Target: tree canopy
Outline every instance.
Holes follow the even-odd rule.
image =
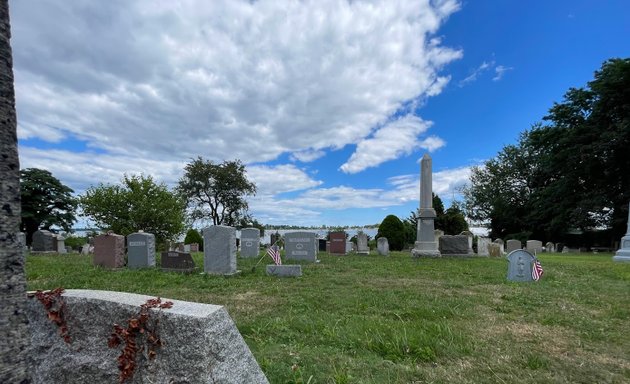
[[[384,219],[380,224],[376,238],[385,237],[388,239],[388,243],[391,250],[398,251],[402,250],[405,245],[405,229],[403,223],[397,216],[393,215],[387,215]]]
[[[90,187],[80,198],[80,203],[84,214],[93,220],[99,228],[113,230],[116,234],[127,235],[141,230],[154,234],[158,243],[173,239],[182,233],[184,229],[185,213],[185,203],[178,195],[168,190],[165,184],[157,184],[151,176],[129,176],[125,175],[119,185],[106,185],[100,184],[95,187]]]
[[[504,238],[511,234],[528,232],[538,239],[557,239],[573,229],[587,230],[595,228],[610,228],[612,238],[618,238],[625,233],[630,197],[630,156],[626,153],[630,145],[630,59],[613,59],[604,63],[585,88],[572,88],[567,91],[562,102],[554,104],[542,121],[521,134],[518,144],[505,146],[497,157],[472,170],[471,184],[465,191],[467,212],[473,219],[490,220],[491,235]]]
[[[27,243],[30,244],[34,232],[41,228],[49,230],[53,225],[59,227],[68,232],[76,220],[75,213],[77,206],[77,199],[72,196],[73,190],[62,183],[47,170],[32,168],[20,170],[21,196],[21,230],[27,234]]]
[[[236,226],[247,213],[248,206],[245,196],[256,194],[256,185],[247,179],[245,167],[239,160],[225,161],[219,164],[199,157],[185,166],[184,175],[179,181],[177,188],[178,193],[186,199],[192,220],[202,219],[211,220],[214,225],[225,225]]]

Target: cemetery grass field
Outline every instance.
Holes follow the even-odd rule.
[[[630,263],[612,263],[612,254],[543,254],[539,256],[545,271],[541,281],[534,283],[513,283],[506,281],[507,263],[505,259],[473,258],[463,259],[449,258],[412,260],[409,253],[395,252],[390,256],[336,256],[320,253],[321,264],[303,264],[303,277],[280,279],[266,276],[264,266],[269,258],[252,271],[257,259],[238,259],[239,277],[212,276],[195,273],[188,275],[156,270],[106,270],[92,266],[91,256],[73,255],[28,255],[26,265],[29,290],[53,288],[115,290],[225,306],[271,383],[630,383]],[[203,266],[203,253],[195,253],[196,266]]]

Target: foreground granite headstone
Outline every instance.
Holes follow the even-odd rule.
[[[72,344],[66,344],[60,336],[56,325],[49,321],[41,303],[34,298],[28,300],[27,309],[31,338],[29,355],[32,359],[32,379],[34,384],[54,383],[75,384],[117,383],[119,374],[117,359],[122,348],[108,348],[108,339],[114,323],[125,324],[130,317],[137,315],[141,305],[155,297],[119,292],[80,290],[67,290],[63,295],[67,308],[69,333],[72,339]],[[143,358],[137,367],[132,383],[254,383],[269,383],[226,310],[221,306],[166,299],[161,300],[174,302],[172,308],[152,312],[151,316],[159,317],[158,334],[163,343],[162,347],[157,349],[155,358],[147,363]]]
[[[301,265],[279,265],[271,264],[266,266],[266,274],[271,276],[284,277],[297,277],[302,276],[302,272]]]
[[[258,257],[260,250],[260,230],[257,228],[245,228],[241,230],[241,247],[240,256],[244,258],[253,258]]]
[[[316,233],[300,231],[298,232],[289,232],[284,235],[285,243],[285,255],[288,260],[300,260],[314,262],[316,261],[315,245]]]
[[[439,245],[440,253],[445,256],[473,256],[472,248],[469,248],[468,237],[465,235],[445,235],[439,238]]]
[[[388,239],[385,237],[379,237],[377,240],[377,246],[378,254],[381,255],[385,256],[389,256],[389,246]]]
[[[229,275],[237,273],[236,248],[236,232],[235,228],[227,226],[215,225],[203,229],[204,245],[204,272],[212,274],[220,274]]]
[[[532,270],[535,257],[531,253],[526,250],[519,249],[511,252],[507,257],[508,261],[509,261],[507,278],[509,281],[522,282],[527,282],[534,281],[532,274]]]
[[[181,252],[175,251],[167,251],[161,253],[161,270],[166,271],[188,273],[195,271],[195,264],[192,258],[190,253]]]
[[[122,268],[125,264],[125,237],[121,235],[111,233],[95,236],[94,243],[94,249],[93,264],[96,266],[100,266],[108,268]]]
[[[152,233],[139,232],[137,233],[133,233],[127,236],[127,264],[128,268],[133,269],[155,267],[155,237]]]

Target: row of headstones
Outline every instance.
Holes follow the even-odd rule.
[[[203,229],[204,245],[204,272],[218,274],[236,274],[236,228],[226,226],[212,226]],[[110,268],[122,268],[125,263],[125,236],[109,233],[98,236],[94,239],[94,264]],[[149,233],[139,232],[127,236],[127,268],[143,268],[155,266],[155,236]],[[291,232],[285,234],[285,259],[316,262],[318,250],[315,234],[308,232]],[[168,251],[161,253],[161,268],[165,270],[192,271],[195,267],[190,253],[177,251]],[[259,229],[252,228],[241,230],[241,256],[246,258],[259,256]]]
[[[326,249],[328,253],[338,255],[343,255],[347,254],[353,250],[353,243],[346,240],[346,235],[345,231],[330,232],[330,240],[326,244]],[[359,232],[357,235],[357,244],[355,252],[360,255],[370,255],[370,250],[367,235],[363,232]],[[383,237],[377,238],[377,251],[379,255],[389,256],[389,246],[387,238]]]
[[[477,255],[481,256],[500,257],[509,253],[515,250],[521,249],[525,249],[535,255],[544,251],[551,252],[555,252],[555,245],[549,241],[543,249],[542,242],[537,240],[528,240],[524,248],[521,242],[513,239],[505,242],[501,239],[497,239],[493,241],[489,238],[483,237],[478,237],[477,244]],[[474,255],[472,246],[473,240],[473,234],[466,231],[459,235],[444,235],[436,232],[436,241],[438,242],[440,253],[444,255]]]

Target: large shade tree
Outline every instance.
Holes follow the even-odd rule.
[[[10,44],[10,26],[8,0],[0,0],[0,261],[1,267],[0,304],[0,383],[26,383],[30,381],[27,349],[29,344],[29,338],[25,308],[26,304],[24,264],[24,256],[18,243],[17,234],[19,230],[21,208],[20,204],[19,163],[17,148],[16,117],[15,105],[14,82],[12,67],[12,52]]]
[[[190,214],[193,220],[209,220],[215,225],[225,225],[236,226],[247,214],[248,205],[245,196],[256,194],[256,187],[254,183],[248,180],[244,166],[239,160],[227,161],[216,163],[199,157],[185,166],[183,177],[179,181],[177,190],[187,201],[190,210]]]
[[[75,212],[78,201],[72,196],[73,190],[63,184],[47,170],[32,168],[28,168],[20,171],[21,195],[21,230],[27,234],[27,243],[31,244],[32,234],[39,229],[50,229],[52,225],[69,231],[75,221]]]

